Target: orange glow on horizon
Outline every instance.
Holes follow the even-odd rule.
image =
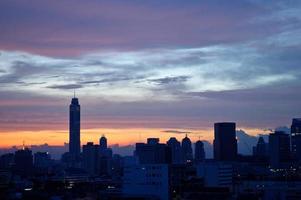
[[[85,144],[88,142],[93,142],[98,144],[98,140],[103,134],[107,137],[109,145],[113,145],[117,144],[121,146],[129,145],[138,142],[146,142],[146,138],[155,137],[160,138],[160,142],[165,142],[171,137],[176,137],[180,142],[185,136],[186,131],[189,137],[193,142],[199,139],[208,141],[212,142],[214,135],[212,129],[204,129],[200,130],[196,129],[191,130],[187,129],[175,129],[178,133],[174,133],[171,131],[165,132],[170,129],[163,128],[114,128],[101,128],[97,129],[81,129],[81,145]],[[25,141],[25,146],[46,144],[51,145],[62,146],[69,141],[69,134],[68,130],[42,130],[40,131],[25,131],[3,132],[0,135],[0,148],[9,148],[13,146],[17,146],[22,145],[23,141]],[[242,129],[250,135],[256,136],[264,131],[259,129],[237,128]]]

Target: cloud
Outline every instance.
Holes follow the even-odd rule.
[[[169,133],[180,134],[187,134],[192,133],[190,131],[186,131],[172,130],[165,130],[161,132]]]
[[[83,87],[82,85],[78,84],[66,84],[64,85],[57,85],[47,86],[47,88],[56,89],[68,90],[73,89],[78,89]]]
[[[187,76],[179,76],[177,77],[166,77],[162,78],[154,79],[149,80],[149,82],[152,82],[160,85],[171,84],[176,84],[185,82],[191,77]]]
[[[156,48],[181,46],[191,47],[206,46],[247,41],[265,36],[279,31],[281,25],[270,20],[261,20],[259,24],[255,19],[272,15],[288,8],[283,9],[270,2],[268,7],[260,3],[256,3],[248,1],[222,1],[218,2],[206,1],[194,1],[176,2],[172,1],[136,2],[115,2],[93,1],[70,3],[66,1],[60,2],[46,1],[42,3],[36,0],[32,0],[22,4],[18,1],[0,2],[0,18],[7,19],[0,22],[3,31],[0,35],[1,47],[6,50],[14,50],[25,51],[37,54],[56,56],[80,55],[103,48],[108,49],[133,49]],[[26,23],[26,28],[22,27]],[[14,28],[10,27],[14,24]],[[274,11],[270,7],[274,8]]]

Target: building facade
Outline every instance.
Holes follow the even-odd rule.
[[[213,141],[214,147],[214,159],[218,161],[235,161],[237,157],[237,150],[236,129],[236,124],[232,122],[224,122],[220,123],[215,123],[214,126],[214,143]]]

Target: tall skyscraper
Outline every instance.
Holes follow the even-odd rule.
[[[79,98],[73,97],[70,105],[69,118],[69,150],[72,160],[75,160],[79,158],[80,156],[81,149],[80,142],[80,107],[78,99]]]
[[[292,120],[291,131],[291,149],[294,159],[301,161],[301,118],[295,118]]]
[[[215,123],[214,126],[214,159],[218,161],[233,161],[236,159],[237,155],[237,150],[236,129],[236,124],[232,122],[224,122],[220,123]]]
[[[275,131],[275,133],[269,135],[269,152],[270,164],[272,168],[280,168],[290,161],[290,144],[289,135],[284,132],[280,131]]]
[[[195,161],[196,163],[200,163],[200,162],[204,161],[205,157],[205,154],[204,145],[202,141],[198,140],[195,144]]]
[[[182,155],[182,151],[181,144],[175,137],[171,137],[167,142],[167,146],[171,149],[172,163],[175,164],[179,164],[183,163]]]
[[[183,158],[184,162],[192,162],[193,158],[193,154],[192,149],[191,140],[187,137],[187,133],[184,139],[183,137],[182,144],[182,148]]]

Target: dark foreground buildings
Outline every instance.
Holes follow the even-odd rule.
[[[300,119],[293,119],[291,134],[277,131],[265,136],[259,137],[256,145],[253,149],[253,155],[242,155],[237,152],[237,143],[242,141],[236,141],[236,123],[228,122],[214,124],[214,159],[206,158],[204,144],[211,145],[202,141],[196,141],[194,145],[188,136],[183,137],[182,143],[174,137],[170,138],[166,143],[160,142],[158,138],[148,138],[146,143],[136,143],[135,150],[131,156],[123,156],[113,153],[112,149],[108,147],[108,139],[103,135],[97,144],[89,142],[80,149],[80,107],[77,98],[73,98],[70,107],[70,151],[64,154],[61,160],[53,160],[48,152],[35,152],[34,156],[30,149],[24,148],[13,153],[5,154],[0,156],[0,199],[68,199],[120,199],[169,200],[174,199],[197,200],[201,199],[206,200],[240,200],[244,199],[261,200],[277,199],[282,200],[301,200],[301,174],[299,146],[300,126]]]
[[[291,148],[294,159],[301,161],[301,118],[295,118],[292,120],[291,131]]]
[[[237,156],[237,150],[236,129],[236,124],[232,122],[224,122],[220,123],[215,123],[214,126],[214,143],[213,141],[214,149],[214,159],[218,161],[235,161]]]

